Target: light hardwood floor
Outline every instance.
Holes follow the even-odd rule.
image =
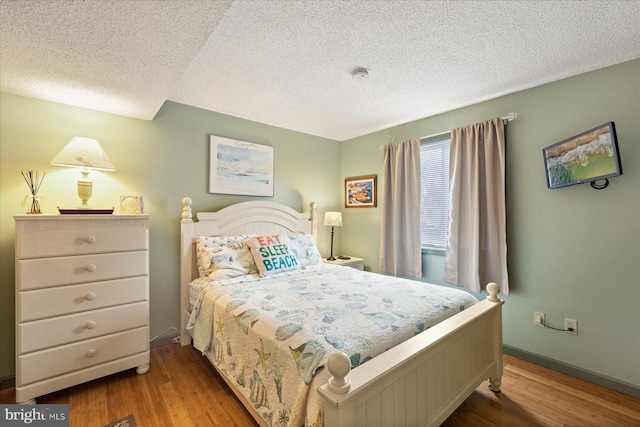
[[[151,370],[146,375],[138,375],[131,370],[38,398],[38,404],[70,404],[70,427],[99,427],[133,413],[138,427],[239,426],[257,425],[226,385],[199,353],[190,346],[184,347],[173,344],[151,350]],[[487,383],[482,384],[442,426],[506,426],[510,427],[565,426],[588,427],[640,426],[640,400],[505,355],[502,393],[495,394],[488,390]],[[14,389],[0,390],[0,403],[15,403]]]

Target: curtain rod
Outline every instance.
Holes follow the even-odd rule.
[[[504,121],[502,122],[506,121],[509,122],[514,120],[517,118],[518,114],[515,112],[511,112],[506,115],[506,116],[500,118]]]
[[[505,116],[501,117],[502,120],[505,125],[509,122],[514,120],[517,118],[518,114],[515,112],[510,112]],[[449,131],[446,131],[430,135],[421,137],[418,139],[424,139],[436,137],[451,133],[451,130],[447,130]],[[384,144],[378,148],[381,150],[384,148]]]
[[[511,112],[504,116],[500,118],[502,119],[504,124],[505,124],[516,119],[518,115],[516,112]],[[442,132],[426,136],[420,137],[420,139],[423,139],[435,137],[447,134],[451,132],[451,130],[450,130]]]

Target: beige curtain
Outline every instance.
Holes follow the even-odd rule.
[[[450,162],[450,221],[446,252],[444,280],[448,283],[467,288],[477,293],[483,290],[490,281],[500,284],[502,294],[508,295],[509,291],[506,258],[505,156],[505,146],[504,125],[502,119],[497,118],[493,120],[453,130],[451,139]]]
[[[418,139],[411,139],[400,144],[394,145],[387,145],[383,147],[384,156],[383,169],[381,208],[382,212],[380,249],[379,256],[379,268],[384,272],[399,276],[422,278],[422,267],[420,233],[420,143]]]

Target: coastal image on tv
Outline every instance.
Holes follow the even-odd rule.
[[[546,167],[548,188],[554,188],[602,179],[622,174],[619,158],[614,123],[610,122],[543,149]]]

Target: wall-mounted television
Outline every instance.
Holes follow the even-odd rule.
[[[608,179],[622,174],[622,170],[614,122],[609,122],[547,147],[543,149],[547,183],[549,189],[553,189],[583,183],[590,182],[592,187],[598,189],[605,188],[608,184]],[[596,182],[604,180],[603,184]]]

